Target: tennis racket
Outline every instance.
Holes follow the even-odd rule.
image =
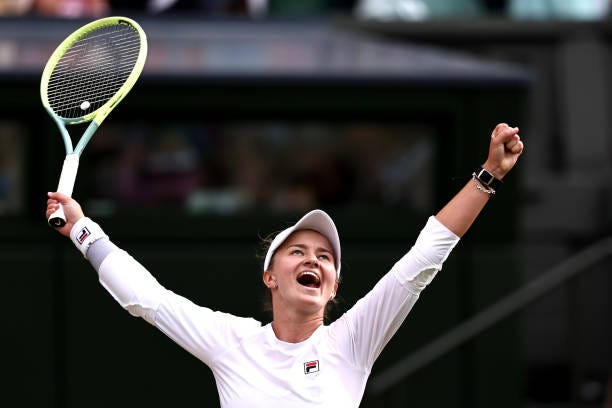
[[[102,122],[131,89],[142,72],[147,57],[147,42],[145,33],[135,21],[124,17],[107,17],[89,23],[78,29],[65,39],[52,54],[43,70],[40,87],[42,104],[59,128],[65,145],[66,155],[59,180],[57,191],[71,197],[75,182],[81,154]],[[75,148],[66,126],[81,123],[91,122],[83,133]],[[66,222],[62,206],[47,219],[50,225],[57,228],[62,227]]]

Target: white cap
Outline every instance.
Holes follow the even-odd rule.
[[[318,232],[327,238],[333,249],[337,278],[340,276],[341,258],[341,252],[339,236],[335,224],[329,215],[323,211],[318,209],[311,211],[305,215],[296,223],[292,226],[280,232],[273,240],[267,252],[264,263],[264,271],[268,270],[273,254],[292,233],[297,230],[310,229]]]

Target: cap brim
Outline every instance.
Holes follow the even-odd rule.
[[[292,226],[280,232],[273,240],[267,252],[264,263],[264,271],[268,269],[272,257],[274,253],[291,234],[295,231],[304,229],[308,229],[316,231],[326,237],[333,249],[337,276],[338,279],[340,275],[341,259],[341,252],[339,236],[335,224],[329,215],[323,211],[318,209],[310,211]]]

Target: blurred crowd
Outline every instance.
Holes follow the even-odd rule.
[[[254,17],[272,14],[312,15],[337,11],[350,11],[355,5],[353,0],[312,0],[304,1],[282,0],[0,0],[0,15],[35,15],[49,17],[71,18],[84,17],[101,17],[108,14],[128,11],[154,14],[187,12],[213,16],[250,16]]]
[[[353,15],[359,18],[386,20],[421,20],[437,18],[450,18],[500,15],[519,19],[577,19],[588,20],[606,18],[609,13],[611,0],[0,0],[0,16],[35,16],[65,18],[91,18],[129,11],[151,14],[172,13],[195,13],[208,16],[241,16],[245,17],[288,16],[319,16],[331,14]]]
[[[180,209],[192,213],[237,213],[247,211],[301,211],[320,206],[350,209],[378,207],[410,209],[421,213],[432,205],[434,182],[431,178],[433,162],[432,129],[426,126],[394,125],[375,123],[346,123],[306,122],[286,123],[265,121],[203,124],[195,122],[142,125],[134,122],[126,127],[107,125],[104,138],[95,138],[88,149],[88,167],[82,174],[89,188],[90,204],[105,201],[116,211],[122,212],[155,210],[162,208]]]

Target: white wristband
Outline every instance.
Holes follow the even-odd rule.
[[[70,237],[76,248],[80,250],[84,257],[87,259],[87,251],[90,245],[99,239],[108,237],[104,232],[99,225],[87,217],[83,217],[73,225],[70,233]]]

